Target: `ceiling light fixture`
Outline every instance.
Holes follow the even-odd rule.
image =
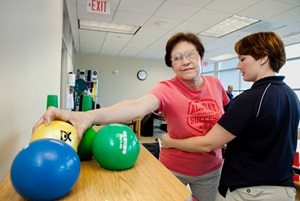
[[[158,21],[156,24],[157,26],[161,28],[165,28],[169,26],[169,23],[164,21]]]
[[[285,46],[294,44],[299,43],[300,43],[300,34],[295,34],[297,35],[293,35],[288,37],[282,38],[283,42],[284,42]]]
[[[95,21],[81,20],[79,18],[79,27],[80,29],[91,30],[101,31],[108,32],[121,33],[134,35],[140,28],[140,26],[131,25],[119,24],[104,22]]]
[[[213,37],[219,38],[223,36],[233,32],[250,25],[260,21],[260,20],[253,19],[241,16],[235,15],[233,15],[233,16],[217,24],[202,32],[198,33],[198,35],[208,36]]]

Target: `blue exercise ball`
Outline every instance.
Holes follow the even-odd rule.
[[[14,188],[20,195],[29,200],[52,200],[57,199],[67,194],[73,187],[77,181],[80,173],[80,160],[75,150],[65,142],[55,139],[41,139],[31,142],[28,146],[24,148],[17,154],[12,163],[10,176]]]

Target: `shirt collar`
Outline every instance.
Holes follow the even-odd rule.
[[[273,84],[278,84],[282,85],[286,83],[282,81],[285,79],[285,76],[268,76],[270,77],[266,77],[259,80],[253,83],[252,87],[250,88],[254,88],[257,87],[261,85],[272,83]]]

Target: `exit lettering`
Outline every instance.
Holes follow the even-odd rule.
[[[87,11],[92,12],[106,14],[110,14],[110,2],[108,1],[92,0],[87,0]]]

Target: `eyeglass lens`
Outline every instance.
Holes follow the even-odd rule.
[[[171,59],[171,61],[175,63],[179,63],[182,62],[183,58],[184,55],[185,57],[185,58],[189,60],[195,57],[197,53],[197,51],[195,50],[189,50],[191,51],[187,51],[183,54],[185,55],[179,54],[179,53],[174,55]]]

